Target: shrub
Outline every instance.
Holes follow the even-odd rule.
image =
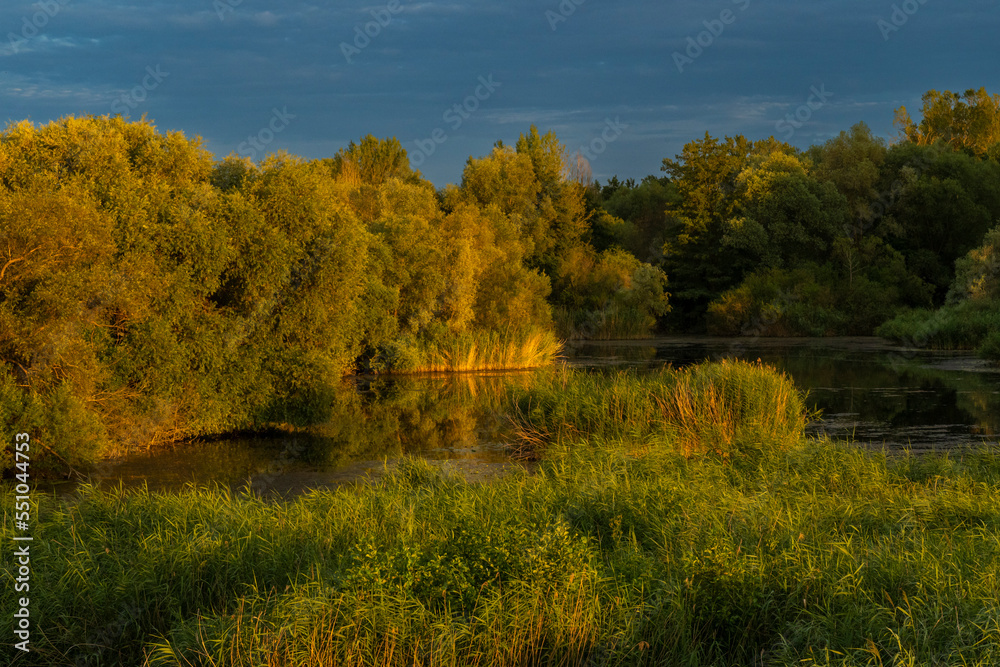
[[[1000,328],[990,333],[984,340],[977,351],[978,355],[988,360],[1000,362]]]

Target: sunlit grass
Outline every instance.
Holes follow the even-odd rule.
[[[33,549],[33,605],[46,620],[35,636],[36,651],[15,664],[60,664],[275,665],[751,664],[994,664],[1000,656],[1000,461],[994,452],[898,461],[826,441],[806,441],[759,466],[739,468],[714,457],[687,458],[660,449],[629,456],[620,442],[593,439],[553,446],[537,475],[512,475],[487,485],[465,484],[414,460],[377,486],[318,493],[280,503],[204,489],[166,495],[85,489],[74,503],[42,501]],[[11,613],[13,587],[8,579],[2,611]]]
[[[787,376],[759,363],[726,360],[679,370],[667,368],[647,373],[624,371],[604,375],[563,368],[542,376],[529,388],[510,388],[517,423],[525,440],[542,444],[581,434],[631,440],[635,444],[657,442],[686,455],[711,451],[725,455],[783,449],[802,438],[807,417],[802,395]]]
[[[647,375],[594,376],[565,370],[547,374],[534,389],[511,389],[507,402],[546,445],[536,474],[515,473],[486,484],[468,484],[418,460],[404,460],[379,483],[316,493],[278,502],[218,489],[193,489],[172,495],[85,488],[72,501],[40,497],[32,547],[32,607],[39,615],[34,650],[13,664],[244,665],[940,665],[994,665],[1000,657],[1000,457],[991,449],[946,456],[892,458],[854,446],[803,437],[801,400],[786,378],[762,366],[729,362]],[[0,613],[14,613],[13,574],[6,570]],[[13,492],[2,498],[6,515],[13,511]],[[12,521],[5,521],[0,538],[10,541]]]
[[[451,372],[534,369],[551,364],[560,354],[562,347],[555,335],[547,331],[537,331],[525,334],[507,334],[495,332],[477,332],[455,337],[445,342],[434,344],[426,343],[417,345],[393,370],[397,372]]]

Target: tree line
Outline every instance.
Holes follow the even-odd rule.
[[[921,121],[914,122],[904,107],[896,111],[900,140],[888,144],[861,122],[824,143],[802,151],[773,138],[753,142],[742,136],[715,138],[708,135],[685,145],[680,155],[663,161],[662,176],[650,175],[638,183],[614,179],[591,187],[594,244],[598,248],[621,247],[669,275],[671,311],[660,323],[667,331],[732,335],[871,335],[879,325],[911,309],[936,309],[957,298],[956,267],[982,253],[988,232],[1000,223],[1000,97],[981,90],[962,94],[930,92],[924,95]]]
[[[666,308],[665,275],[620,249],[598,251],[587,240],[586,187],[564,177],[565,151],[554,135],[532,128],[513,146],[498,145],[486,156],[468,161],[461,184],[438,191],[415,171],[397,140],[365,137],[328,159],[310,161],[279,153],[257,163],[232,156],[216,161],[197,140],[118,117],[70,117],[40,127],[21,121],[0,134],[0,425],[6,443],[14,432],[27,431],[57,460],[76,465],[99,456],[189,437],[279,424],[302,425],[324,420],[340,378],[347,373],[534,366],[551,360],[558,351],[554,311],[589,328],[589,335],[609,335],[616,319],[632,318],[645,333]]]
[[[981,91],[926,93],[920,122],[898,109],[899,142],[887,143],[861,124],[804,151],[772,138],[754,141],[742,136],[696,139],[644,180],[592,183],[584,160],[570,155],[554,135],[532,127],[511,146],[498,141],[487,155],[467,160],[460,184],[438,189],[422,177],[396,139],[360,138],[328,159],[308,160],[281,153],[263,159],[214,158],[197,139],[117,117],[69,117],[48,124],[12,123],[0,135],[0,433],[9,445],[15,432],[28,431],[49,450],[50,460],[76,465],[103,455],[199,435],[323,421],[343,374],[535,366],[554,358],[559,339],[635,337],[671,332],[735,335],[873,334],[942,345],[987,345],[998,300],[996,260],[1000,217],[1000,97]],[[946,322],[968,322],[967,310],[980,317],[973,333],[954,334]],[[936,327],[917,331],[934,313]]]

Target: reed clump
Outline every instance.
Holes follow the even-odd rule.
[[[665,445],[684,455],[715,453],[725,457],[759,455],[786,449],[802,438],[808,417],[802,394],[786,375],[762,363],[727,360],[680,369],[665,368],[647,373],[625,371],[608,374],[595,374],[564,368],[550,374],[528,388],[511,388],[511,398],[522,445],[534,450],[552,442],[582,434]]]
[[[508,332],[486,331],[470,332],[436,341],[409,339],[400,340],[387,348],[379,362],[379,369],[396,373],[451,372],[534,369],[548,365],[558,358],[563,346],[551,331],[536,330],[528,332]]]

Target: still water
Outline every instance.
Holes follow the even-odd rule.
[[[248,486],[258,492],[280,494],[380,477],[403,455],[421,456],[444,470],[474,481],[486,480],[520,465],[507,458],[505,444],[509,439],[509,424],[490,406],[506,384],[531,382],[531,373],[491,373],[349,380],[329,420],[312,434],[262,439],[237,438],[193,444],[104,464],[91,476],[98,484],[148,485],[150,489],[171,490],[190,484],[222,483],[235,489]],[[566,347],[567,364],[600,373],[619,368],[645,369],[670,364],[678,367],[709,359],[732,357],[762,361],[788,373],[806,394],[809,407],[821,411],[821,418],[810,427],[811,433],[850,439],[862,446],[919,452],[996,444],[1000,435],[1000,370],[964,353],[904,349],[875,338],[792,339],[743,339],[674,337],[640,341],[579,343]]]

